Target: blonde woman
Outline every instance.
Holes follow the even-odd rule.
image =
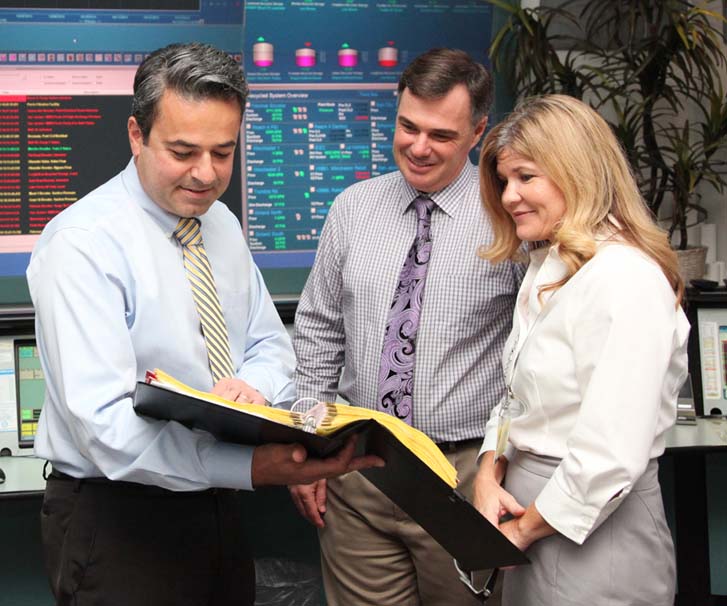
[[[678,391],[686,376],[688,323],[679,305],[684,289],[666,234],[655,225],[642,200],[623,153],[605,121],[584,103],[566,96],[550,95],[525,101],[487,135],[480,158],[481,193],[495,232],[495,244],[481,253],[495,263],[517,257],[526,245],[531,261],[519,293],[511,334],[502,355],[508,394],[489,418],[475,488],[475,503],[479,510],[530,557],[532,564],[507,570],[504,583],[503,606],[672,605],[675,586],[674,551],[663,509],[657,459],[664,449],[664,434],[674,422]]]

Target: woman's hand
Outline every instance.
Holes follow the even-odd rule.
[[[484,454],[477,474],[474,480],[474,505],[484,517],[497,527],[500,527],[500,519],[508,513],[516,517],[524,514],[525,508],[517,502],[515,498],[500,485],[506,470],[506,460],[502,457],[494,464],[494,451],[489,451]]]
[[[503,523],[499,527],[500,531],[516,546],[522,551],[525,551],[531,544],[540,539],[554,534],[556,530],[548,524],[538,511],[534,503],[531,503],[521,516]]]

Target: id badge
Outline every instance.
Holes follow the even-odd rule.
[[[497,440],[494,458],[494,461],[497,462],[504,452],[508,443],[510,427],[511,417],[510,409],[506,401],[501,408],[498,415],[497,436]]]
[[[511,420],[524,413],[524,406],[520,400],[515,397],[509,388],[508,393],[504,402],[499,411],[498,417],[497,434],[497,439],[494,459],[495,463],[504,453],[508,443],[510,430]]]

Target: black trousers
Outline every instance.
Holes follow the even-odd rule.
[[[41,526],[45,559],[52,590],[58,606],[250,606],[254,603],[255,585],[254,565],[242,528],[242,511],[236,491],[214,490],[192,493],[181,493],[138,484],[91,479],[79,481],[53,472],[48,479],[41,514]]]

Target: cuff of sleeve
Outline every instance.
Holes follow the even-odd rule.
[[[253,490],[251,475],[252,461],[254,447],[238,445],[225,442],[214,442],[203,462],[211,486],[220,488]]]
[[[477,456],[477,460],[478,464],[485,452],[490,451],[496,451],[496,433],[494,436],[492,431],[490,434],[486,434],[483,444]],[[512,444],[508,443],[502,456],[508,461],[512,461],[515,453],[517,449]],[[492,436],[488,441],[488,435]]]
[[[484,441],[477,455],[476,460],[476,466],[479,467],[481,460],[484,455],[488,450],[492,450],[492,448],[487,448],[485,443]]]
[[[494,451],[496,449],[497,441],[497,432],[495,427],[493,431],[489,431],[489,426],[486,430],[485,435],[482,446],[480,450],[480,456],[485,452],[490,450]]]
[[[480,455],[484,454],[489,450],[494,450],[497,446],[497,431],[489,431],[485,433],[485,438],[482,442],[482,448],[480,448]]]
[[[581,545],[593,530],[600,511],[594,507],[576,500],[569,494],[562,490],[558,483],[557,473],[549,480],[535,500],[535,506],[547,523],[557,531],[577,544]]]

